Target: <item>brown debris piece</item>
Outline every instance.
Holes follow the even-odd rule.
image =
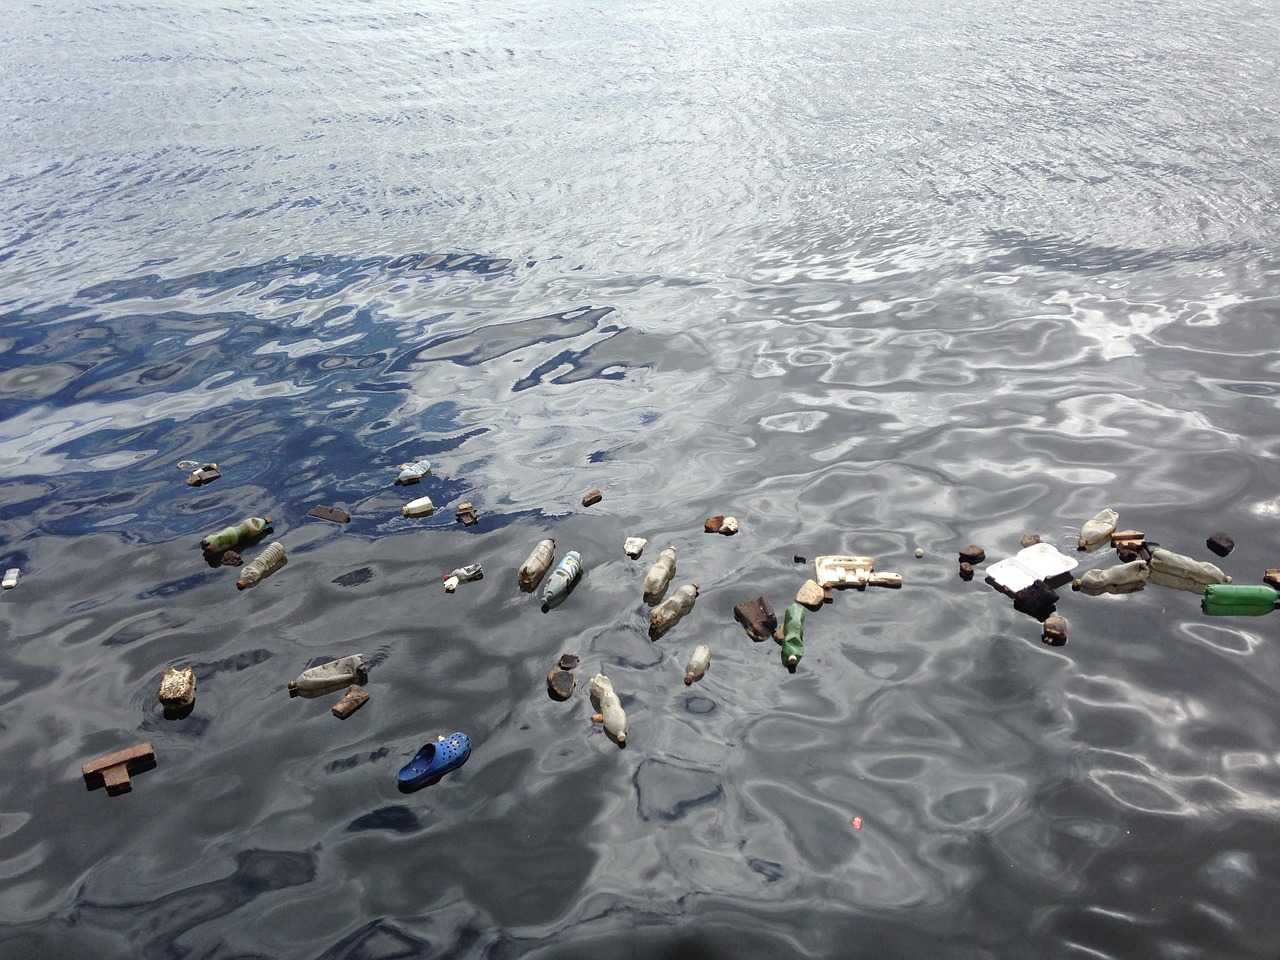
[[[131,790],[130,775],[155,767],[155,755],[151,742],[146,742],[102,757],[82,764],[82,772],[87,786],[91,789],[95,786],[97,779],[101,779],[109,795],[117,795]]]
[[[1040,535],[1028,534],[1022,537],[1020,541],[1020,546],[1025,549],[1026,548],[1042,542]]]
[[[1046,618],[1043,623],[1042,641],[1052,646],[1061,646],[1067,643],[1067,621],[1064,617],[1055,614]]]
[[[369,699],[369,694],[355,684],[351,684],[346,693],[331,709],[332,714],[340,719],[345,719],[366,703]]]
[[[972,565],[976,565],[985,561],[986,557],[985,550],[981,547],[975,544],[971,544],[959,550],[959,559]]]
[[[475,524],[478,520],[478,516],[471,502],[467,502],[459,505],[456,512],[456,520],[467,526]]]
[[[798,564],[802,564],[807,563],[807,558],[802,555],[797,554],[793,556],[793,562]]]
[[[823,588],[815,581],[811,579],[805,581],[799,589],[796,595],[796,602],[812,610],[816,610],[823,604],[824,598]]]
[[[823,587],[823,603],[828,604],[832,603],[834,598],[833,589],[829,587]]]
[[[328,520],[339,523],[346,523],[350,521],[350,514],[346,511],[338,508],[322,505],[316,505],[308,511],[308,516],[320,519]]]
[[[959,565],[959,575],[962,580],[967,581],[971,581],[974,575],[974,568],[970,563],[962,561]]]
[[[704,531],[710,533],[719,533],[724,523],[725,518],[722,514],[708,518],[704,523]]]
[[[552,669],[547,676],[547,683],[548,695],[553,699],[561,701],[567,700],[572,694],[576,685],[576,678],[574,674],[565,669]]]
[[[232,566],[239,566],[243,564],[243,559],[240,553],[234,550],[227,550],[222,553],[220,561],[221,565]]]
[[[1137,549],[1127,546],[1117,548],[1117,556],[1121,563],[1127,563],[1139,559],[1140,555]]]
[[[603,723],[604,717],[602,713],[593,713],[590,719],[592,723]]]
[[[734,617],[745,629],[748,635],[757,642],[771,638],[778,627],[777,617],[769,599],[763,595],[753,600],[743,601],[734,607]]]
[[[190,486],[199,486],[217,479],[222,476],[216,463],[209,463],[192,472],[188,477],[186,482]]]
[[[1264,574],[1264,582],[1276,589],[1280,589],[1280,568],[1268,568]]]
[[[166,708],[177,709],[193,705],[196,686],[196,677],[192,668],[181,669],[170,667],[163,672],[158,693],[159,700]]]
[[[1219,531],[1214,533],[1207,539],[1206,544],[1209,549],[1219,557],[1226,557],[1234,548],[1234,541],[1232,537],[1224,532]]]
[[[601,501],[603,495],[601,490],[597,489],[593,489],[584,496],[581,502],[585,508]]]
[[[565,653],[561,656],[558,662],[559,668],[565,670],[572,670],[580,663],[580,659],[577,655]]]

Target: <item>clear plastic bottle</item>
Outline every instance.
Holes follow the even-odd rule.
[[[284,566],[288,562],[283,544],[275,542],[266,547],[254,560],[244,566],[236,583],[237,588],[241,590],[255,586],[264,578]]]
[[[246,517],[238,523],[223,528],[216,533],[212,533],[200,541],[200,548],[211,553],[220,553],[224,550],[229,550],[242,540],[251,540],[264,531],[271,522],[271,517]]]
[[[669,546],[659,554],[646,576],[644,582],[644,595],[645,601],[652,605],[658,603],[664,594],[675,573],[676,567],[676,550],[674,546]]]
[[[303,671],[295,680],[288,683],[288,689],[306,692],[322,691],[358,682],[363,677],[365,666],[363,655],[356,654],[321,664]]]
[[[554,560],[554,550],[555,542],[553,538],[547,538],[540,541],[518,570],[518,580],[520,588],[526,592],[530,592],[534,590],[545,575]]]
[[[625,745],[627,738],[628,723],[626,714],[609,678],[602,674],[597,674],[589,682],[589,694],[603,716],[604,729],[619,745]]]
[[[651,639],[655,640],[664,634],[684,616],[692,610],[699,591],[699,585],[694,583],[681,586],[669,597],[651,611],[649,632]]]
[[[694,650],[687,663],[684,681],[685,685],[690,685],[695,681],[702,678],[709,666],[711,655],[709,647],[705,645],[698,645]]]
[[[431,465],[426,459],[400,464],[399,474],[393,483],[397,485],[407,485],[419,482],[422,477],[431,475]]]
[[[459,583],[472,581],[484,578],[481,564],[476,563],[457,568],[444,578],[445,591],[451,593],[455,591]]]
[[[805,608],[798,603],[794,603],[786,608],[784,615],[784,636],[781,653],[782,661],[785,666],[795,667],[804,654],[803,630],[805,615]]]
[[[570,588],[579,578],[582,572],[582,562],[580,554],[574,550],[570,550],[565,555],[547,580],[542,596],[542,606],[544,610],[556,605],[566,597]]]

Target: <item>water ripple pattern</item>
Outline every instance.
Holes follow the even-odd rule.
[[[1237,583],[1260,583],[1279,542],[1280,21],[1266,2],[895,3],[511,4],[40,4],[19,0],[0,22],[0,85],[7,147],[0,173],[0,566],[22,570],[0,601],[0,957],[487,957],[631,957],[1274,958],[1280,738],[1277,617],[1207,617],[1195,594],[1152,585],[1133,595],[1091,597],[1056,584],[1070,643],[1042,644],[1042,624],[978,576],[961,579],[957,551],[973,542],[1001,560],[1032,533],[1079,560],[1075,575],[1116,562],[1110,549],[1076,552],[1079,525],[1105,506],[1166,549],[1216,563]],[[822,554],[872,554],[903,588],[843,590],[805,619],[805,656],[793,673],[733,620],[733,605],[765,593],[781,614]],[[249,591],[198,542],[243,515],[268,516],[289,563]],[[368,704],[339,722],[327,697],[288,696],[286,683],[307,668],[355,652],[369,664]],[[514,572],[542,537],[581,554],[586,571],[564,602],[543,612]],[[674,585],[699,584],[695,608],[655,642],[640,583],[663,546],[679,553]],[[415,793],[398,790],[395,773],[428,740],[460,729],[474,745],[465,765]],[[126,796],[85,789],[81,763],[146,740],[157,754]],[[608,674],[630,721],[624,749],[593,725],[586,681]],[[199,682],[193,711],[165,711],[155,694],[167,666],[191,666]],[[569,701],[547,697],[546,675],[566,651],[582,657]],[[700,642],[714,651],[706,677],[685,686],[685,662]],[[477,561],[485,575],[446,594],[442,576]],[[218,464],[220,480],[189,487],[185,462]],[[401,463],[432,462],[420,485],[392,485]],[[717,513],[740,519],[734,538],[703,532]],[[306,516],[319,503],[351,512],[341,526]],[[425,494],[435,515],[406,519],[403,504]],[[1215,530],[1235,537],[1228,557],[1207,552]],[[639,561],[621,549],[631,535],[649,538]]]

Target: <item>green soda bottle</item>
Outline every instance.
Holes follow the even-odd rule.
[[[202,539],[201,546],[204,551],[214,553],[219,553],[234,547],[243,540],[248,540],[262,533],[270,523],[270,518],[252,517],[246,517],[238,524],[226,527]]]
[[[784,636],[781,655],[783,664],[789,667],[795,667],[804,654],[803,629],[805,614],[805,608],[798,603],[792,603],[784,612]]]
[[[1266,585],[1233,584],[1210,584],[1205,587],[1202,602],[1202,611],[1209,615],[1259,616],[1274,610],[1280,597],[1280,592]]]

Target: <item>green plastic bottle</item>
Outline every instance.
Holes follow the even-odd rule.
[[[238,524],[226,527],[202,539],[201,544],[202,549],[208,552],[217,553],[233,548],[243,540],[247,540],[259,535],[263,532],[270,523],[270,518],[252,517],[246,517]]]
[[[781,653],[782,661],[785,666],[792,667],[796,666],[804,654],[803,629],[805,614],[805,608],[798,603],[793,603],[784,612],[784,636]]]
[[[1209,615],[1257,616],[1272,612],[1280,598],[1280,592],[1266,585],[1232,584],[1210,584],[1205,587],[1202,602],[1202,611]]]

